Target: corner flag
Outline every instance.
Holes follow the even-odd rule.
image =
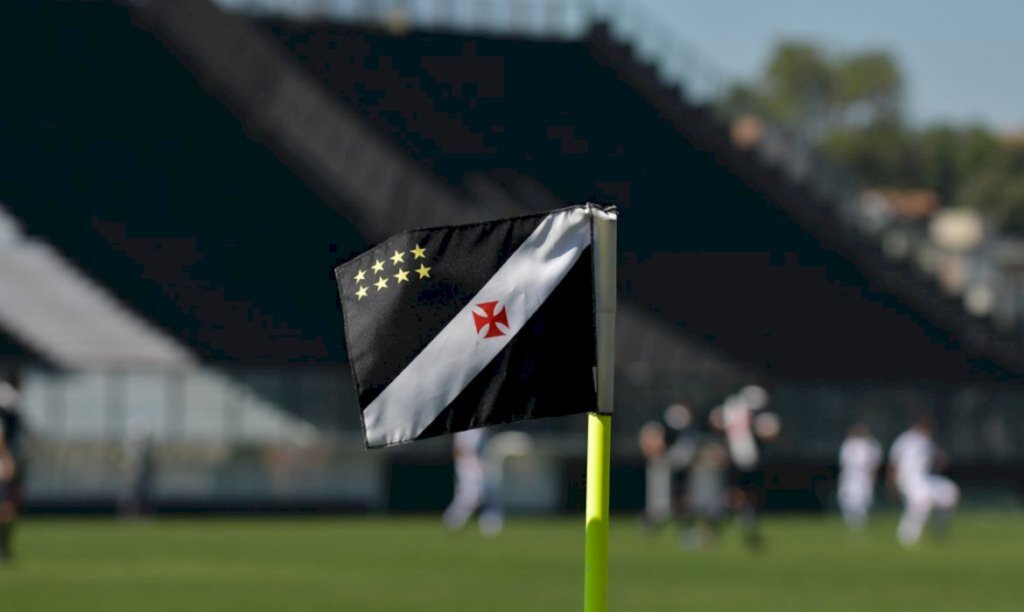
[[[360,405],[366,446],[379,447],[490,425],[596,410],[595,365],[594,218],[614,214],[590,204],[534,215],[475,224],[414,230],[395,236],[335,269],[345,323],[345,335]]]

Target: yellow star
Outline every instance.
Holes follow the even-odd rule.
[[[419,275],[420,279],[424,278],[428,278],[430,277],[429,273],[431,268],[426,266],[422,264],[416,271]]]
[[[379,260],[377,260],[372,267],[372,269],[375,273],[379,273],[382,272],[384,266],[384,262]]]
[[[410,250],[416,260],[417,259],[424,258],[425,250],[417,244],[416,244],[414,248]]]
[[[404,253],[396,250],[393,256],[390,257],[392,264],[396,266],[404,261]]]
[[[408,282],[408,276],[409,272],[403,269],[399,269],[397,273],[394,276],[397,280],[398,283],[404,282]]]
[[[366,271],[364,270],[359,270],[357,274],[355,275],[354,280],[354,281],[358,282],[362,282],[365,278]]]
[[[366,297],[367,297],[367,287],[363,286],[359,287],[356,293],[357,299],[360,300]]]
[[[378,291],[380,291],[387,288],[387,284],[388,280],[384,277],[380,277],[375,284]]]

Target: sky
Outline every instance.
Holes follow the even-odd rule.
[[[833,0],[628,0],[644,5],[661,21],[673,24],[679,35],[712,60],[730,77],[749,78],[759,74],[777,40],[797,38],[821,43],[826,49],[839,53],[875,49],[888,50],[895,56],[905,76],[907,107],[911,121],[919,125],[940,121],[979,122],[1001,131],[1024,131],[1024,0],[864,0],[838,2]]]

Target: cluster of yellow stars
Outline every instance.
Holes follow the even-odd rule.
[[[416,243],[415,247],[406,252],[396,250],[392,256],[385,258],[391,261],[392,268],[396,270],[394,274],[390,274],[385,271],[385,260],[376,260],[370,268],[373,274],[377,275],[375,283],[366,277],[368,270],[359,270],[353,279],[357,284],[357,290],[355,294],[358,300],[368,297],[369,286],[376,287],[377,292],[387,290],[390,279],[395,279],[395,286],[405,282],[409,282],[411,273],[417,273],[419,279],[430,278],[430,269],[422,261],[417,269],[407,269],[403,266],[411,267],[416,260],[425,259],[425,250]],[[405,261],[406,253],[412,256],[410,263]]]

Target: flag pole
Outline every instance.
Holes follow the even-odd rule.
[[[594,252],[594,266],[597,345],[596,349],[597,361],[596,384],[597,390],[597,411],[588,414],[588,444],[586,482],[584,612],[607,612],[610,446],[614,388],[615,316],[617,299],[616,280],[616,231],[617,215],[614,209],[607,211],[591,205]]]

